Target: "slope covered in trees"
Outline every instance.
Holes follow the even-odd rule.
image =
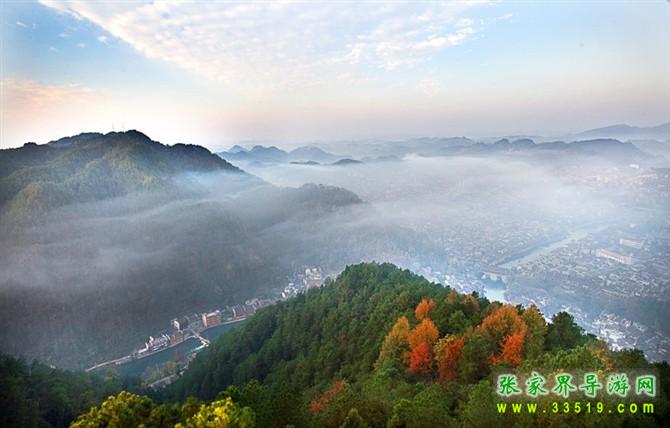
[[[333,282],[283,303],[261,310],[242,327],[223,337],[197,357],[181,381],[151,398],[123,392],[82,414],[72,426],[235,427],[343,427],[533,426],[664,426],[668,415],[668,363],[650,365],[638,350],[610,351],[605,344],[583,333],[569,314],[559,313],[548,324],[536,308],[521,308],[489,302],[474,295],[463,295],[388,264],[369,264],[350,266]],[[549,372],[594,370],[598,373],[632,369],[653,370],[660,376],[654,414],[562,413],[499,413],[495,405],[503,400],[496,394],[496,375],[500,370],[521,375],[537,370]],[[606,396],[597,399],[608,407],[624,401]],[[557,398],[545,396],[537,401],[548,410]],[[585,401],[580,395],[570,401]]]
[[[139,383],[139,379],[122,377],[112,372],[99,376],[81,372],[71,372],[52,368],[36,362],[30,363],[0,354],[0,427],[20,427],[25,428],[49,426],[54,427],[67,427],[76,416],[87,411],[110,395],[125,390],[139,392],[143,391]]]
[[[298,266],[317,264],[328,269],[330,260],[342,261],[341,247],[323,245],[330,235],[347,236],[334,230],[345,222],[335,223],[330,216],[362,203],[355,194],[343,189],[311,184],[296,188],[278,188],[241,171],[202,147],[182,145],[165,146],[136,131],[120,133],[83,134],[42,145],[28,144],[19,149],[0,150],[0,326],[0,352],[21,356],[66,368],[79,369],[130,353],[149,337],[167,328],[172,318],[238,304],[250,298],[275,295]]]
[[[52,208],[78,202],[92,201],[121,196],[137,191],[154,190],[166,185],[170,177],[187,172],[202,172],[225,171],[243,174],[242,171],[200,146],[179,144],[172,146],[167,146],[154,141],[142,133],[134,130],[125,132],[97,133],[84,133],[76,136],[63,138],[44,145],[29,143],[20,148],[0,150],[0,212],[6,220],[19,221],[44,213]]]
[[[492,303],[475,295],[463,295],[388,264],[362,264],[349,267],[333,282],[290,301],[263,310],[242,328],[217,342],[197,359],[186,374],[171,390],[172,398],[183,398],[193,395],[206,400],[227,397],[254,410],[261,426],[338,426],[360,420],[370,426],[488,426],[480,421],[510,422],[527,426],[554,421],[557,426],[607,423],[617,427],[630,423],[656,425],[667,415],[667,384],[653,415],[600,415],[558,414],[550,417],[499,415],[495,407],[495,374],[501,369],[521,374],[540,369],[553,373],[559,370],[608,370],[652,367],[638,351],[611,352],[603,342],[584,334],[568,313],[558,313],[548,324],[536,307],[524,308]],[[656,365],[663,386],[669,369],[666,363]],[[294,404],[279,406],[273,397],[283,397],[279,402]]]

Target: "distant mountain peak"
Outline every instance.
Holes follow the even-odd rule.
[[[230,153],[236,153],[247,152],[247,149],[237,144],[233,146],[227,151]]]
[[[145,134],[135,129],[121,132],[99,133],[84,133],[55,140],[43,145],[27,144],[20,148],[0,151],[0,208],[6,208],[15,213],[17,218],[38,208],[42,211],[58,206],[78,202],[85,202],[121,196],[134,192],[169,188],[171,178],[183,173],[227,171],[244,174],[241,170],[201,146],[180,143],[170,146],[152,140]]]
[[[580,138],[614,138],[622,140],[631,139],[648,139],[665,140],[670,138],[670,121],[656,126],[646,127],[633,126],[628,124],[623,123],[611,125],[599,128],[592,129],[575,134]]]

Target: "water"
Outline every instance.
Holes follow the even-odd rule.
[[[550,253],[556,249],[587,237],[590,233],[599,232],[609,225],[600,225],[593,228],[579,230],[572,232],[565,238],[546,245],[539,246],[533,250],[521,257],[516,258],[505,263],[498,265],[498,267],[506,269],[511,269],[515,267],[535,260],[540,257]],[[505,296],[505,292],[506,288],[503,282],[484,280],[484,296],[491,301],[508,302]]]
[[[134,360],[128,363],[113,368],[121,373],[128,375],[141,376],[145,371],[149,367],[160,365],[176,360],[179,356],[185,357],[195,352],[199,352],[203,347],[201,342],[194,337],[190,337],[177,345],[143,358]],[[244,320],[233,322],[234,323],[223,324],[213,327],[201,332],[202,336],[211,341],[225,333],[234,329],[241,325]]]
[[[483,281],[484,285],[484,296],[490,301],[499,301],[505,303],[508,301],[505,297],[506,286],[501,282],[486,280]]]

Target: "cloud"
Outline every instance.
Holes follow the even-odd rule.
[[[347,76],[353,81],[362,80],[380,70],[389,71],[413,66],[429,59],[439,51],[463,43],[478,30],[473,22],[459,19],[461,14],[482,2],[366,3],[346,5],[324,2],[260,2],[245,4],[217,2],[97,2],[40,0],[44,4],[78,19],[92,21],[113,36],[127,43],[147,57],[161,60],[212,80],[227,83],[237,88],[290,87],[306,87]],[[98,41],[105,43],[107,36],[99,36]]]
[[[437,96],[442,90],[442,85],[438,80],[430,78],[426,78],[419,81],[419,90],[426,95],[430,97]]]
[[[78,129],[81,133],[81,122],[93,123],[96,116],[104,117],[105,110],[111,101],[107,93],[79,85],[50,85],[26,79],[2,79],[0,83],[0,132],[0,139],[3,147],[20,145],[28,141],[48,141],[56,136],[71,134]],[[39,122],[39,126],[33,125]]]

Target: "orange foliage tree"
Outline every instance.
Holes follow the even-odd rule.
[[[496,350],[500,349],[503,340],[508,336],[524,331],[524,335],[527,327],[525,323],[515,307],[508,305],[504,305],[497,308],[483,320],[479,327],[480,332],[491,341],[496,348]]]
[[[436,342],[439,337],[439,332],[433,321],[428,318],[424,318],[415,328],[410,331],[408,339],[409,344],[412,351],[424,342],[430,347]]]
[[[410,331],[409,320],[402,315],[396,322],[385,338],[381,348],[379,356],[375,365],[378,367],[385,359],[390,359],[395,363],[406,364],[405,356],[409,351],[409,344],[408,339]]]
[[[432,372],[432,363],[433,359],[430,345],[426,341],[422,342],[412,349],[410,360],[409,369],[412,373],[419,374],[428,374]]]
[[[457,373],[458,364],[462,354],[462,350],[465,343],[464,338],[453,336],[448,336],[439,340],[435,345],[435,358],[438,368],[440,382],[443,383],[453,381],[457,378],[458,372]]]
[[[522,356],[527,328],[524,328],[520,331],[508,336],[503,340],[500,355],[492,358],[492,363],[500,362],[504,362],[514,367],[520,364],[522,360]]]
[[[415,316],[418,321],[422,321],[424,319],[429,318],[430,313],[434,306],[434,301],[426,299],[422,299],[420,303],[417,306],[415,310]]]

